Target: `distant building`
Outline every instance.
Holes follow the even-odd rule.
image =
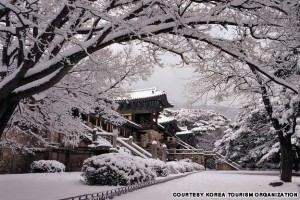
[[[131,121],[137,124],[141,125],[142,129],[136,131],[132,133],[135,142],[139,145],[144,148],[149,148],[153,140],[163,143],[162,142],[168,139],[167,138],[165,127],[159,124],[158,121],[159,113],[164,109],[174,107],[167,99],[167,97],[164,91],[158,91],[157,88],[148,88],[150,89],[135,90],[128,93],[123,97],[116,99],[116,101],[119,105],[117,110],[122,116]],[[119,135],[123,136],[122,133]]]

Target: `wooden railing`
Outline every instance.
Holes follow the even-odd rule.
[[[127,143],[126,140],[122,140],[121,138],[117,138],[117,142],[123,146],[124,147],[131,151],[133,154],[139,156],[143,158],[148,158],[147,156],[142,153],[132,146]]]
[[[170,154],[204,154],[204,150],[202,149],[167,149],[167,153]]]
[[[242,169],[242,167],[237,163],[229,159],[225,158],[226,157],[216,152],[215,153],[216,157],[219,158],[223,159],[225,162],[238,170]]]

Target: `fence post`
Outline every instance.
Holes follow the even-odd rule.
[[[153,159],[157,159],[157,141],[154,140],[152,143],[152,157]]]
[[[164,144],[163,143],[162,150],[162,161],[165,162],[167,161],[167,146]]]

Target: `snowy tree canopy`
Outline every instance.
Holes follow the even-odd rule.
[[[230,9],[231,13],[235,18],[248,19],[257,24],[243,24],[239,26],[224,25],[225,29],[232,33],[226,36],[226,32],[214,33],[212,28],[205,33],[184,32],[185,37],[199,42],[197,43],[191,43],[185,46],[194,50],[197,56],[186,56],[197,66],[195,79],[189,86],[194,89],[191,93],[192,98],[197,99],[211,91],[215,91],[217,98],[221,100],[229,95],[234,91],[238,93],[259,94],[270,121],[279,139],[281,155],[281,179],[286,182],[290,182],[292,173],[292,147],[291,138],[296,129],[296,119],[300,114],[299,75],[300,77],[299,62],[300,33],[299,35],[300,10],[299,1],[264,1],[263,3],[256,1],[251,1],[251,5],[247,4],[250,1],[230,1],[231,5],[238,2],[246,3],[246,7],[239,8],[241,12]],[[220,16],[229,8],[225,6],[220,12]]]
[[[83,59],[89,57],[93,60],[93,53],[115,43],[123,43],[133,40],[138,40],[159,47],[158,49],[168,50],[181,56],[184,62],[188,63],[197,62],[214,65],[220,61],[219,66],[232,67],[240,70],[248,70],[255,81],[262,95],[265,107],[275,129],[280,137],[282,150],[282,158],[286,158],[283,167],[289,171],[287,178],[283,178],[284,181],[291,181],[290,161],[288,155],[291,149],[290,137],[295,131],[296,117],[299,113],[299,84],[294,80],[299,80],[298,60],[299,48],[299,0],[284,0],[280,1],[272,0],[261,1],[257,0],[189,0],[126,0],[122,1],[86,0],[54,0],[46,1],[16,0],[5,0],[0,3],[0,47],[1,52],[0,79],[0,135],[4,129],[20,100],[48,89],[57,83],[77,64]],[[279,115],[270,97],[273,87],[268,88],[270,82],[281,85],[279,94],[284,94],[285,101],[279,107],[284,113]],[[241,82],[233,81],[246,86],[252,85],[242,74]],[[226,76],[225,83],[232,80],[231,76]],[[218,28],[222,30],[221,35],[214,32]],[[155,52],[158,48],[150,48]],[[200,72],[205,70],[200,67]]]
[[[58,82],[77,64],[86,57],[93,59],[93,53],[115,43],[121,43],[133,40],[139,40],[159,47],[181,55],[187,49],[176,49],[177,45],[186,38],[191,45],[195,39],[203,43],[217,48],[235,57],[243,58],[247,63],[251,63],[255,69],[278,82],[287,85],[285,82],[269,73],[262,65],[251,61],[246,57],[234,51],[238,42],[221,41],[210,33],[216,27],[243,27],[256,37],[270,38],[277,29],[286,30],[287,25],[292,26],[289,13],[293,13],[297,5],[298,1],[276,1],[270,0],[262,2],[254,0],[250,1],[202,1],[194,0],[190,1],[182,0],[151,0],[99,1],[83,0],[78,1],[68,0],[33,1],[25,0],[5,0],[0,3],[1,64],[0,101],[1,133],[20,99],[30,96],[48,89]],[[281,20],[270,20],[276,14]],[[233,29],[235,33],[239,33],[240,29]],[[270,27],[270,34],[264,33]],[[200,50],[195,43],[194,50]]]
[[[43,146],[49,146],[51,141],[51,133],[61,134],[62,140],[65,145],[77,146],[81,137],[86,135],[88,131],[85,126],[80,113],[86,114],[93,113],[107,119],[112,123],[116,125],[121,125],[125,120],[115,111],[117,104],[112,100],[123,93],[121,86],[129,82],[135,81],[141,78],[146,78],[151,72],[152,68],[145,56],[136,54],[131,48],[125,49],[115,52],[108,49],[103,49],[95,55],[93,60],[83,60],[70,71],[58,84],[46,91],[32,96],[32,97],[21,100],[6,129],[0,145],[9,147],[27,152],[41,146],[39,143]],[[22,143],[13,137],[17,134],[22,134],[34,141],[28,144]]]

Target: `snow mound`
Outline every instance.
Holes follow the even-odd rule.
[[[168,169],[169,167],[170,171],[172,168],[181,173],[183,173],[195,171],[205,170],[205,168],[203,166],[193,162],[190,161],[192,160],[186,159],[184,160],[177,161],[173,161],[167,162]]]
[[[153,159],[144,159],[147,165],[151,167],[155,172],[158,177],[165,177],[169,175],[170,173],[170,171],[166,163],[162,161]]]
[[[82,169],[82,174],[84,178],[86,183],[90,185],[130,185],[153,180],[156,176],[156,174],[150,166],[142,158],[125,154],[113,153],[90,157],[84,161]]]
[[[35,173],[47,173],[64,172],[65,170],[65,166],[64,164],[59,162],[55,160],[41,160],[37,161],[34,161],[30,166],[30,172]]]

